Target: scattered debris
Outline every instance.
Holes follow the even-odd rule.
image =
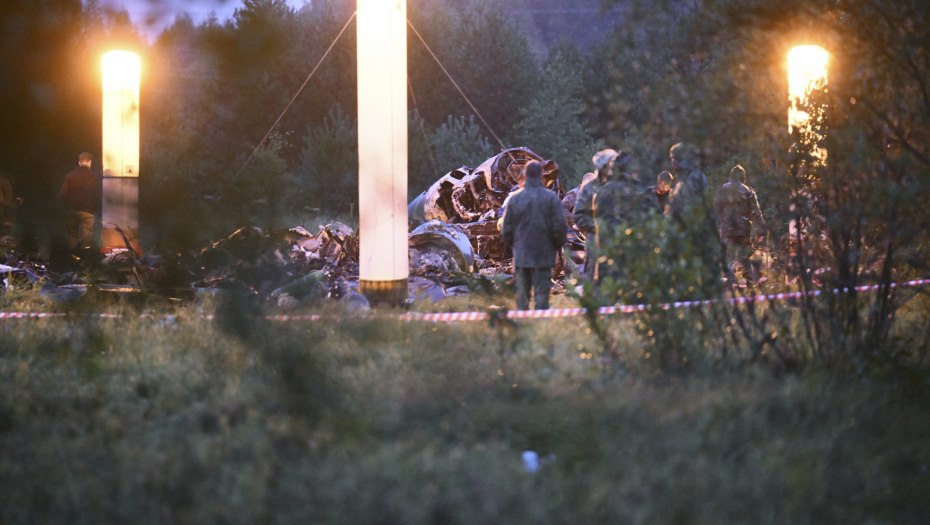
[[[106,255],[87,253],[74,257],[72,265],[76,271],[60,273],[50,271],[44,261],[38,262],[23,255],[9,257],[5,265],[0,265],[0,275],[7,286],[19,279],[42,284],[42,295],[55,302],[73,302],[84,296],[90,286],[107,293],[152,295],[190,301],[220,291],[253,294],[284,309],[320,304],[326,299],[339,300],[347,311],[362,312],[371,307],[358,292],[359,232],[344,223],[334,222],[320,226],[316,233],[301,227],[266,232],[256,227],[245,227],[195,253],[139,256],[129,249],[115,250]],[[447,174],[408,206],[413,229],[408,236],[411,299],[436,302],[450,296],[476,292],[497,293],[506,288],[513,275],[512,255],[496,226],[502,202],[518,184],[518,178],[525,165],[532,161],[543,162],[544,184],[561,198],[566,194],[560,183],[557,163],[545,160],[527,148],[512,148],[489,159],[474,169],[463,167]],[[583,259],[583,238],[571,237],[568,251],[574,261],[580,253]],[[562,256],[553,276],[558,278],[563,271]]]
[[[430,221],[418,227],[408,235],[410,274],[420,276],[454,271],[471,272],[475,261],[472,245],[464,230],[456,225],[443,223],[439,221]]]

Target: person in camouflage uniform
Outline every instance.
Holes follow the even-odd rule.
[[[598,254],[603,252],[606,238],[611,235],[616,235],[619,225],[624,224],[635,228],[644,224],[654,206],[650,201],[646,188],[635,173],[628,173],[617,170],[608,181],[601,185],[593,199],[593,215],[596,226],[596,245]],[[598,264],[595,278],[598,282],[609,273],[609,269],[602,264]],[[615,261],[614,269],[619,268],[621,262]]]
[[[720,237],[727,249],[727,260],[737,262],[742,269],[743,277],[755,282],[755,271],[751,264],[750,257],[753,253],[752,232],[756,230],[756,243],[761,242],[762,236],[767,230],[767,226],[762,216],[755,191],[745,184],[746,177],[745,170],[737,164],[730,172],[729,181],[718,188],[715,193],[713,202],[715,212],[720,221]]]
[[[631,159],[625,155],[621,156],[614,149],[606,149],[597,153],[592,160],[595,165],[595,171],[596,177],[588,182],[581,185],[573,212],[572,219],[577,229],[585,234],[585,254],[584,277],[589,280],[594,278],[595,273],[596,247],[595,237],[596,231],[596,224],[593,214],[593,203],[594,197],[600,188],[613,174],[615,168],[615,162],[619,157],[624,167]]]
[[[576,205],[581,188],[586,185],[597,177],[595,173],[589,172],[584,175],[580,185],[566,193],[561,202],[567,217],[571,219]]]
[[[567,226],[560,200],[556,194],[544,187],[542,180],[542,163],[532,162],[526,165],[524,173],[525,180],[523,190],[511,196],[503,223],[502,234],[505,242],[513,247],[514,257],[514,269],[517,285],[517,309],[528,310],[531,287],[534,295],[535,309],[548,309],[552,269],[555,265],[557,254],[566,242]]]
[[[696,148],[686,143],[678,143],[671,147],[669,154],[675,178],[677,182],[672,191],[670,208],[673,215],[680,221],[687,223],[694,219],[695,207],[704,209],[707,205],[705,193],[708,183],[706,176],[699,168],[699,162]]]

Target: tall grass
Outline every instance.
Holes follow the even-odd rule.
[[[216,324],[199,318],[209,304],[175,310],[171,319],[128,316],[117,321],[76,316],[68,319],[4,321],[0,328],[0,523],[566,523],[922,523],[930,510],[930,423],[926,388],[900,389],[893,382],[852,380],[811,368],[787,375],[761,361],[709,352],[693,366],[671,374],[656,363],[650,340],[639,335],[637,317],[620,317],[609,324],[625,367],[599,360],[600,342],[587,324],[574,320],[528,321],[511,325],[402,323],[380,316],[307,323],[272,323],[255,316],[260,310],[238,309],[240,329],[222,319],[238,306],[227,304]],[[525,449],[552,459],[535,474],[524,472],[520,458]],[[480,308],[506,299],[459,298],[449,308]],[[39,301],[28,294],[14,300]]]

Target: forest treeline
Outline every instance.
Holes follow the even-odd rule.
[[[829,84],[831,168],[890,184],[867,194],[902,199],[926,186],[928,157],[926,138],[930,108],[926,41],[928,8],[917,0],[887,4],[872,0],[786,2],[774,8],[764,1],[688,0],[603,2],[619,22],[586,48],[564,39],[541,54],[530,47],[525,28],[497,2],[435,2],[408,0],[408,18],[486,120],[490,129],[477,118],[415,34],[408,31],[411,197],[452,168],[478,164],[503,146],[525,146],[559,163],[564,184],[572,188],[589,169],[591,154],[601,145],[632,151],[646,180],[668,167],[668,147],[682,140],[697,145],[711,183],[723,182],[732,163],[745,165],[767,216],[789,214],[791,137],[787,129],[786,53],[792,45],[816,43],[832,51]],[[198,23],[182,16],[152,43],[142,39],[126,13],[79,0],[14,0],[3,3],[0,64],[5,70],[0,97],[4,108],[0,162],[24,198],[23,221],[31,236],[51,228],[57,187],[80,151],[100,152],[100,55],[117,46],[140,53],[143,62],[141,191],[142,223],[156,249],[180,250],[217,238],[240,226],[283,227],[310,213],[349,214],[357,198],[355,28],[352,22],[255,158],[242,170],[248,157],[351,16],[354,1],[318,0],[297,11],[281,0],[247,0],[231,19]],[[889,209],[877,200],[868,212],[886,229]],[[924,221],[915,207],[908,223]]]

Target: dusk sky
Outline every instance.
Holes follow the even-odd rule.
[[[133,22],[150,40],[154,40],[161,31],[175,20],[176,15],[187,12],[196,23],[206,19],[215,11],[217,18],[222,20],[232,16],[236,9],[242,7],[242,0],[101,0],[101,4],[105,6],[122,7],[128,11]],[[291,6],[298,8],[303,6],[308,0],[286,0]]]

